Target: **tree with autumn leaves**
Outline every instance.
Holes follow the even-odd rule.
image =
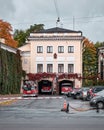
[[[83,84],[84,86],[88,85],[86,86],[92,85],[96,85],[97,75],[98,75],[97,70],[98,70],[97,67],[98,66],[97,59],[97,51],[93,42],[89,41],[86,37],[83,41]]]
[[[12,47],[16,48],[18,43],[18,42],[13,39],[12,32],[12,28],[10,23],[9,25],[9,23],[2,20],[0,20],[0,38],[5,40],[5,44]]]
[[[15,94],[20,93],[21,81],[22,76],[23,78],[22,71],[23,73],[22,68],[21,58],[19,50],[18,49],[16,54],[10,51],[6,50],[2,48],[0,48],[0,94]],[[9,46],[16,48],[17,47],[17,43],[13,38],[11,32],[12,34],[12,29],[11,25],[7,22],[5,22],[2,20],[0,20],[0,39],[4,39],[5,42],[3,43]]]

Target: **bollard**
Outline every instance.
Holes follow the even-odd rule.
[[[69,111],[69,103],[67,104],[66,113],[70,112]]]
[[[100,111],[99,112],[99,107],[97,103],[96,106],[96,112],[99,113]]]

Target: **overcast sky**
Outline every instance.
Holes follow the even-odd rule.
[[[26,29],[30,27],[30,25],[39,24],[43,24],[45,25],[45,29],[56,27],[57,16],[58,17],[60,17],[60,22],[57,26],[62,27],[68,29],[79,31],[79,30],[83,32],[83,35],[93,42],[97,42],[98,41],[103,42],[104,40],[104,0],[0,0],[0,19],[1,19],[8,22],[12,25],[13,30],[18,29]]]

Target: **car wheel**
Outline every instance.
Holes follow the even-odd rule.
[[[79,99],[80,98],[80,94],[76,94],[76,99]]]
[[[87,101],[90,101],[90,97],[88,95],[86,98]]]
[[[95,105],[97,105],[99,109],[103,109],[104,107],[104,103],[103,102],[99,102]]]

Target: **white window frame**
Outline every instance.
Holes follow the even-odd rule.
[[[58,73],[64,73],[64,64],[58,64]]]
[[[53,53],[53,46],[47,46],[47,53]]]
[[[74,73],[74,64],[68,64],[68,73]]]
[[[53,71],[53,64],[47,64],[47,73],[52,73]]]
[[[58,53],[64,53],[64,46],[58,46]]]
[[[43,64],[37,64],[37,73],[39,73],[43,72]]]
[[[43,46],[37,46],[37,53],[43,53]]]
[[[68,53],[74,53],[74,46],[68,46]]]

